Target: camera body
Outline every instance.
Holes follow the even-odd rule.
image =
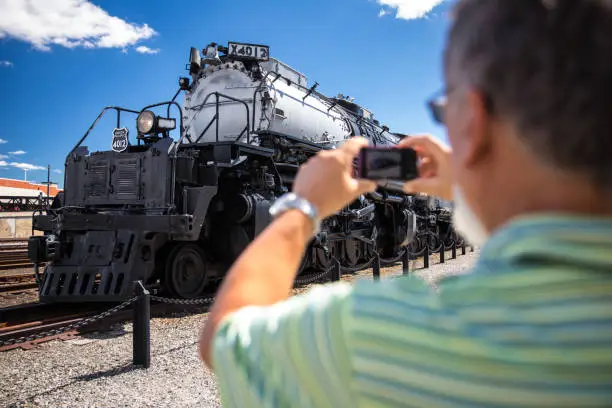
[[[416,151],[411,148],[383,147],[365,147],[360,150],[357,160],[357,178],[379,181],[379,184],[400,184],[418,177],[418,157]]]

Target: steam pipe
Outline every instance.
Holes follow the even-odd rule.
[[[367,215],[371,214],[375,209],[375,204],[371,204],[359,210],[354,210],[352,213],[355,217],[360,219]]]
[[[391,202],[395,203],[400,204],[404,202],[404,198],[403,198],[399,196],[388,194],[383,194],[376,192],[371,192],[366,194],[367,196],[373,200],[381,202]]]

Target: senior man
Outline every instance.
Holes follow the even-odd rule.
[[[293,192],[304,200],[302,210],[280,203],[277,218],[245,251],[227,275],[200,337],[200,357],[215,371],[226,407],[380,407],[403,406],[436,407],[612,407],[612,136],[612,45],[612,1],[460,0],[445,52],[446,104],[431,102],[434,117],[446,124],[452,151],[427,135],[406,138],[401,145],[416,148],[423,159],[420,178],[404,186],[407,192],[419,191],[455,201],[455,225],[472,242],[482,246],[479,259],[468,275],[443,280],[437,294],[416,278],[326,285],[288,299],[300,259],[313,231],[312,207],[324,218],[376,186],[350,177],[351,160],[366,141],[354,138],[337,151],[320,153],[299,170]]]

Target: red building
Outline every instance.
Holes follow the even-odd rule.
[[[12,179],[0,178],[0,196],[36,197],[42,192],[43,196],[47,196],[47,184],[40,184],[27,181]],[[56,196],[58,192],[63,191],[59,189],[57,184],[51,183],[49,187],[49,196],[52,197]]]

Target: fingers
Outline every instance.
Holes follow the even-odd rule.
[[[439,140],[433,136],[429,134],[414,134],[416,135],[411,135],[402,139],[398,142],[398,146],[406,147],[410,146],[411,147],[416,144],[421,144],[424,142],[431,142],[435,144],[441,144]]]
[[[342,144],[339,150],[343,151],[347,156],[351,160],[357,155],[362,148],[368,146],[369,142],[367,138],[361,137],[352,137]]]
[[[422,178],[434,177],[436,175],[437,171],[437,163],[430,160],[423,160],[419,165],[418,167],[419,177]]]
[[[412,148],[416,150],[431,154],[435,158],[440,158],[446,154],[451,149],[439,140],[430,135],[415,135],[403,139],[398,143],[398,147],[405,148]]]

